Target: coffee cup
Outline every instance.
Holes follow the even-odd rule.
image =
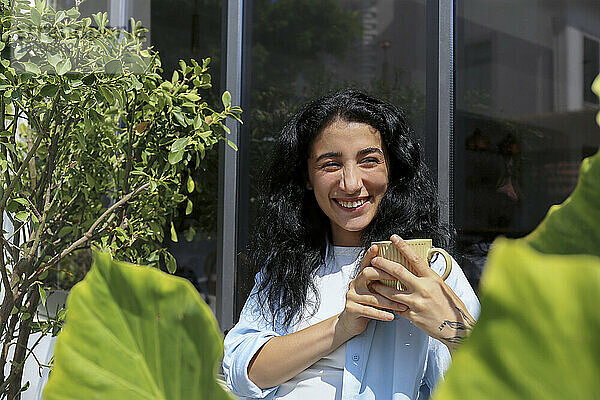
[[[449,254],[443,249],[433,247],[431,239],[411,239],[407,240],[404,240],[419,257],[426,260],[429,263],[434,254],[439,253],[444,257],[446,266],[441,278],[444,280],[449,276],[452,268],[452,260]],[[378,255],[384,258],[401,264],[414,274],[417,275],[416,271],[412,270],[410,263],[408,263],[403,254],[396,248],[391,241],[381,241],[377,242],[371,243],[378,246]],[[405,289],[399,280],[380,280],[384,285],[395,288],[398,290],[403,290]]]

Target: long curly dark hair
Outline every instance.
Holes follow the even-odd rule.
[[[361,243],[366,249],[372,241],[387,240],[394,232],[404,238],[428,237],[433,239],[435,245],[447,248],[451,245],[449,230],[440,223],[435,188],[423,159],[420,147],[401,110],[393,105],[355,90],[346,90],[309,102],[290,119],[276,139],[271,156],[259,182],[260,194],[256,225],[250,238],[248,259],[252,274],[261,273],[258,283],[258,300],[263,308],[263,313],[275,327],[276,321],[288,327],[311,305],[315,311],[320,299],[312,280],[314,272],[325,262],[326,250],[331,238],[329,221],[318,205],[313,192],[307,189],[307,163],[313,141],[324,128],[336,120],[364,123],[376,128],[381,135],[390,167],[388,187],[374,218],[361,235]],[[316,304],[308,304],[308,290],[315,294]]]

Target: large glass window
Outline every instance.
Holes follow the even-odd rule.
[[[251,61],[248,66],[250,79],[248,90],[250,99],[245,106],[244,133],[250,137],[248,166],[249,176],[246,199],[242,199],[241,209],[247,208],[248,220],[239,223],[251,228],[255,217],[254,201],[257,195],[255,184],[257,175],[274,137],[297,106],[309,99],[346,87],[358,88],[388,100],[404,108],[418,136],[424,141],[426,53],[426,13],[424,0],[371,0],[367,1],[353,0],[260,0],[252,2],[251,31]],[[241,267],[238,274],[237,307],[239,312],[253,281]],[[242,238],[239,249],[245,248],[246,240]]]
[[[513,237],[525,235],[537,226],[551,205],[562,202],[575,187],[581,160],[596,151],[600,142],[600,132],[595,122],[598,100],[589,88],[599,71],[600,3],[596,1],[538,0],[505,0],[501,1],[459,0],[457,4],[456,33],[456,87],[454,192],[455,196],[455,222],[464,254],[469,262],[465,270],[481,271],[491,241],[498,235]]]
[[[221,30],[221,0],[164,0],[148,2],[139,0],[131,3],[140,7],[150,3],[148,12],[150,19],[150,42],[160,54],[165,78],[170,78],[174,70],[179,68],[179,60],[195,59],[200,62],[207,57],[211,57],[210,72],[212,79],[211,91],[202,93],[209,104],[220,104]],[[176,258],[178,266],[176,274],[188,278],[196,287],[214,312],[216,307],[217,251],[218,167],[218,150],[214,147],[206,156],[197,169],[191,169],[187,172],[194,182],[194,190],[190,193],[185,193],[193,203],[193,210],[188,214],[185,201],[179,210],[174,222],[179,242],[168,241],[169,249]]]

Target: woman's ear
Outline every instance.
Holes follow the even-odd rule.
[[[310,182],[310,181],[307,180],[306,182],[306,186],[307,190],[311,191],[312,189],[313,191],[313,187]]]

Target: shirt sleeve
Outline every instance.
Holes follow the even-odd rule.
[[[424,382],[429,388],[431,392],[439,379],[443,379],[444,374],[449,367],[451,362],[451,356],[447,346],[438,340],[430,337],[429,342],[428,355],[426,369],[424,377]],[[453,290],[465,305],[470,314],[473,318],[478,319],[481,310],[480,303],[473,289],[467,279],[458,263],[453,259],[452,271],[446,280],[446,282]],[[443,257],[437,257],[432,264],[432,268],[437,271],[443,270],[445,265]]]
[[[248,366],[252,358],[268,340],[282,334],[272,329],[269,321],[264,318],[258,299],[256,283],[242,310],[239,321],[227,334],[224,341],[223,371],[225,376],[227,385],[236,395],[246,398],[256,398],[261,399],[266,397],[278,388],[261,389],[248,378]]]

